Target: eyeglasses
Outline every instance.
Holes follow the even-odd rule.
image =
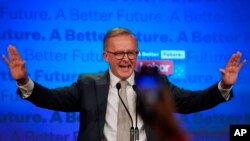
[[[116,59],[120,60],[123,59],[125,54],[127,54],[127,57],[132,60],[136,58],[138,54],[138,51],[130,51],[126,52],[122,51],[113,52],[107,51],[105,52],[110,53],[114,55]]]

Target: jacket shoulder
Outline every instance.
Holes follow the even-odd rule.
[[[98,73],[84,74],[80,74],[78,78],[78,83],[79,81],[82,82],[94,82],[92,81],[97,82],[105,82],[109,80],[109,75],[108,71],[104,71],[106,72]]]

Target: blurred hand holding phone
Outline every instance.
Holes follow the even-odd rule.
[[[160,141],[188,141],[189,139],[187,135],[183,130],[180,125],[180,124],[174,114],[175,111],[174,102],[170,94],[171,94],[167,87],[164,84],[164,76],[160,74],[157,67],[152,67],[142,66],[138,77],[136,77],[135,84],[136,82],[135,89],[137,96],[137,110],[140,115],[146,124],[148,124],[154,131],[156,135]]]

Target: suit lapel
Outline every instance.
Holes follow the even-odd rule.
[[[99,77],[96,82],[96,96],[97,100],[98,114],[99,126],[100,134],[101,138],[103,138],[103,134],[105,119],[107,103],[109,88],[110,80],[108,71],[107,71]]]

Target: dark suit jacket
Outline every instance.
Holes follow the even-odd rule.
[[[78,137],[78,141],[101,141],[103,137],[103,134],[106,110],[110,79],[108,71],[101,74],[88,74],[80,75],[77,81],[70,86],[61,88],[54,89],[50,89],[46,88],[35,82],[34,90],[31,96],[27,100],[31,102],[36,106],[48,109],[69,112],[80,112],[80,124]],[[164,75],[163,81],[170,91],[174,99],[178,113],[191,113],[200,111],[208,109],[213,107],[225,101],[225,100],[221,95],[217,87],[217,83],[208,88],[202,91],[189,91],[181,89],[174,85],[170,83]],[[155,137],[150,129],[145,125],[147,138],[148,141],[156,141]],[[20,90],[17,92],[20,94]],[[136,73],[135,77],[138,75]]]

